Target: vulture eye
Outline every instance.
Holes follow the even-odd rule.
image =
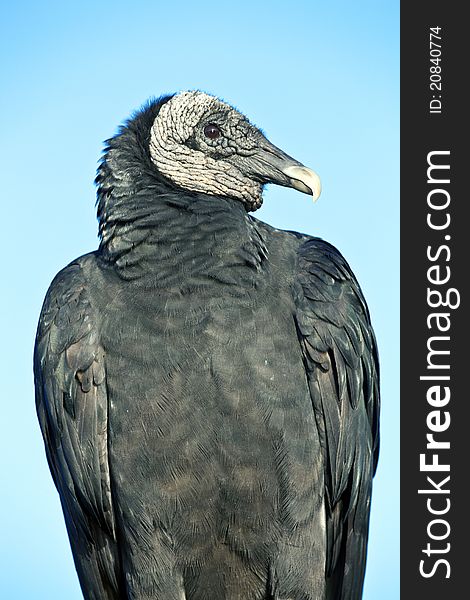
[[[209,123],[204,128],[204,134],[207,138],[211,139],[215,139],[219,138],[222,134],[221,130],[215,124]]]

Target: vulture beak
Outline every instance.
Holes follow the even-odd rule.
[[[316,202],[321,193],[321,182],[319,177],[313,170],[301,165],[294,165],[292,166],[288,166],[283,169],[283,173],[289,177],[291,186],[300,191],[312,195],[313,201]]]
[[[256,164],[255,175],[264,183],[271,183],[293,188],[304,193],[312,195],[313,201],[317,200],[321,192],[321,184],[319,176],[312,170],[306,167],[269,142],[265,137],[260,144],[260,150],[252,157]]]

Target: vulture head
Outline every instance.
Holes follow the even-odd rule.
[[[190,191],[235,198],[243,202],[247,210],[255,210],[261,206],[263,185],[269,183],[292,187],[309,194],[316,200],[320,193],[320,180],[316,174],[269,142],[259,129],[254,126],[237,110],[215,97],[199,91],[187,91],[175,95],[162,105],[151,127],[149,149],[151,160],[161,174],[177,186]]]
[[[96,177],[99,232],[102,243],[108,247],[117,230],[121,231],[143,221],[154,225],[166,202],[190,202],[193,195],[201,194],[238,200],[248,212],[261,207],[263,186],[268,183],[291,187],[318,198],[321,186],[317,175],[268,141],[261,131],[253,125],[237,110],[215,97],[199,91],[186,91],[149,102],[121,127],[117,135],[108,140]],[[156,200],[161,210],[156,211]]]

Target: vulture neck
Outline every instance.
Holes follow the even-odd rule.
[[[239,201],[209,195],[177,193],[146,188],[133,196],[112,204],[113,210],[101,215],[100,222],[101,245],[100,252],[107,263],[111,263],[120,277],[126,280],[134,280],[147,287],[173,289],[180,293],[202,289],[215,282],[233,287],[246,288],[258,287],[262,279],[261,274],[266,264],[266,247],[263,235],[252,218],[248,216],[243,205]]]

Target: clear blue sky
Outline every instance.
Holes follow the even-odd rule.
[[[36,325],[45,292],[54,274],[72,259],[97,247],[93,179],[103,140],[114,133],[119,123],[151,96],[195,87],[218,95],[241,109],[274,143],[321,174],[324,193],[314,206],[306,195],[284,188],[268,187],[264,205],[256,216],[278,227],[303,231],[327,239],[340,249],[353,267],[367,297],[380,348],[383,397],[381,458],[375,483],[365,600],[398,599],[399,466],[399,321],[399,151],[399,0],[316,1],[160,2],[150,1],[2,2],[0,19],[1,191],[3,223],[2,246],[1,343],[0,530],[0,597],[12,600],[78,600],[81,596],[68,545],[59,502],[48,471],[34,406],[31,358]]]

